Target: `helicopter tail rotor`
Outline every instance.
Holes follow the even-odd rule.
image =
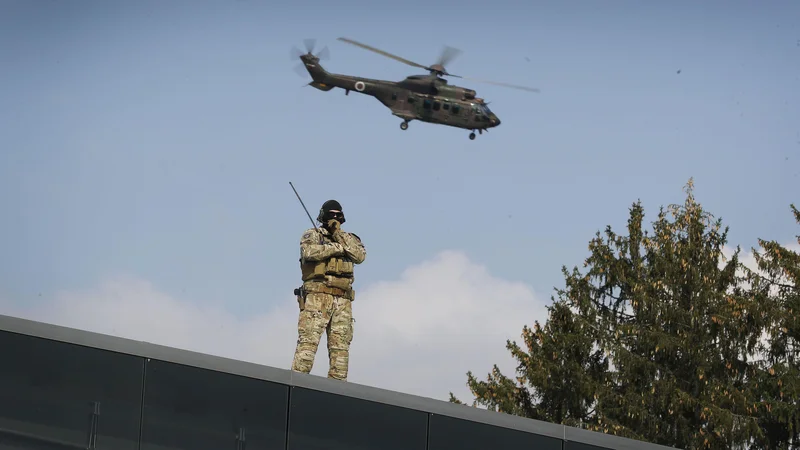
[[[304,56],[311,56],[317,61],[329,60],[330,56],[330,52],[327,46],[324,46],[320,51],[315,54],[314,51],[316,39],[312,38],[304,39],[304,46],[306,51],[304,52],[295,46],[292,46],[290,54],[291,59],[295,60]],[[301,62],[293,68],[298,75],[303,77],[307,75],[305,64]]]

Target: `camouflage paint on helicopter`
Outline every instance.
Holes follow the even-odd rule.
[[[364,48],[412,66],[427,69],[431,73],[427,75],[411,75],[398,82],[331,73],[324,69],[319,63],[322,55],[327,53],[327,47],[317,55],[312,54],[314,40],[306,40],[307,53],[303,53],[298,50],[292,55],[300,58],[306,71],[311,75],[313,81],[308,84],[322,91],[329,91],[334,88],[344,89],[347,96],[352,91],[374,97],[390,110],[392,114],[404,120],[400,125],[401,129],[406,130],[409,122],[414,120],[471,130],[470,139],[475,139],[475,131],[482,133],[500,125],[501,121],[481,98],[477,98],[474,90],[450,84],[442,76],[466,78],[451,74],[446,71],[444,64],[461,52],[451,47],[445,47],[438,63],[431,66],[424,66],[361,43],[345,38],[339,40]],[[482,80],[475,80],[498,85],[535,92],[539,89]]]

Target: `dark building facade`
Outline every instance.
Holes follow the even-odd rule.
[[[199,450],[453,450],[486,449],[543,450],[662,449],[666,447],[440,401],[233,360],[5,316],[0,316],[0,449]]]

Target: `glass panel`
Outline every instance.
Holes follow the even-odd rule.
[[[507,449],[512,450],[530,449],[543,450],[562,450],[562,439],[538,435],[501,427],[438,415],[432,415],[430,421],[429,444],[428,450],[484,450],[488,449],[499,450]]]
[[[288,450],[426,450],[427,413],[374,402],[296,387],[292,389],[291,399],[289,441]]]
[[[233,450],[245,448],[249,450],[284,450],[288,399],[288,386],[245,377],[154,360],[148,360],[146,374],[142,440],[141,450],[189,449],[194,450]]]
[[[2,369],[0,373],[0,449],[77,449],[94,448],[102,450],[137,450],[138,444],[144,359],[137,357],[2,331],[0,335],[0,347],[2,351]]]

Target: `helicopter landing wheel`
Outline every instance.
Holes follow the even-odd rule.
[[[474,140],[476,138],[476,134],[473,132],[469,135],[469,139],[472,140]]]
[[[400,128],[403,130],[407,130],[409,125],[407,121],[405,121],[400,124]]]

